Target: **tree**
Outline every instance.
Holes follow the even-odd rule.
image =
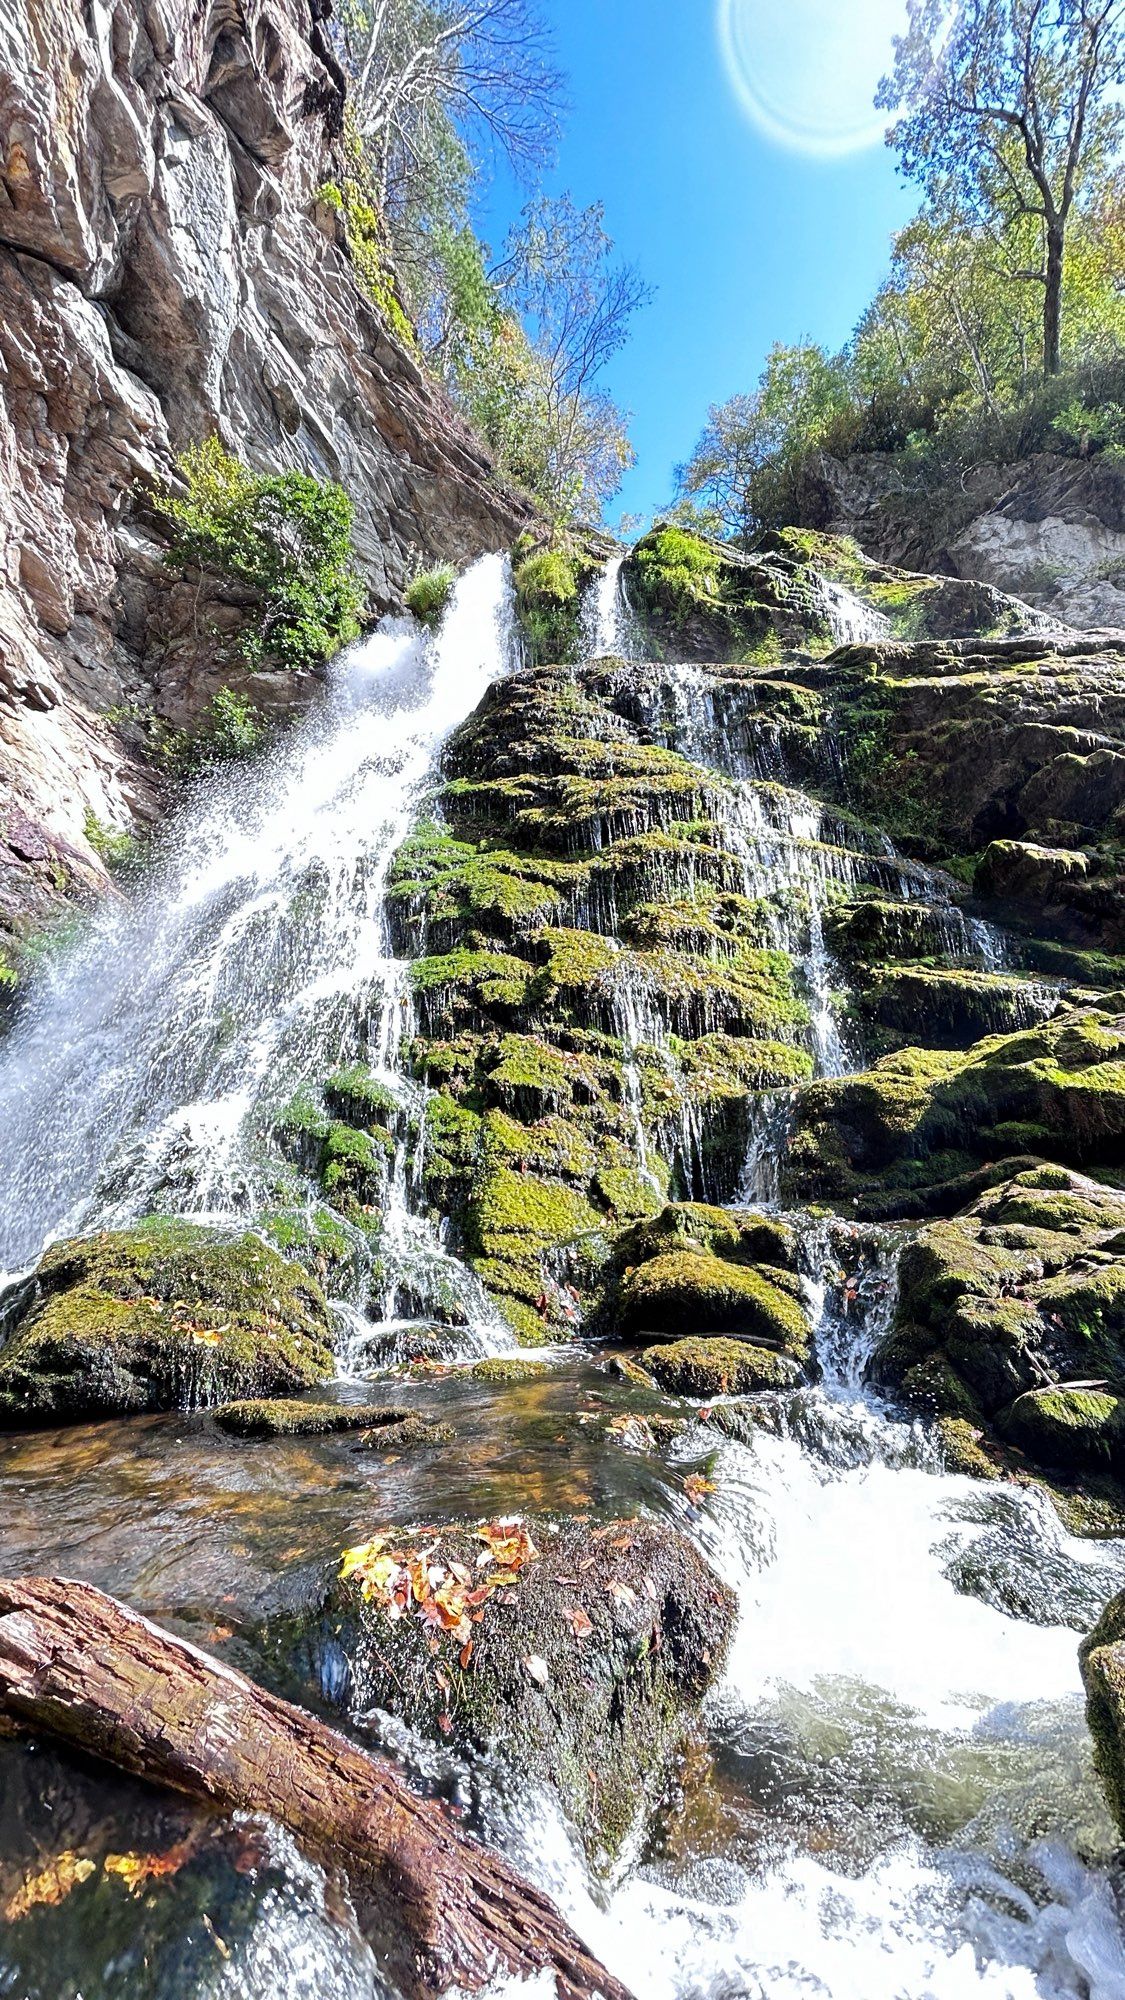
[[[1042,286],[1042,359],[1045,374],[1055,375],[1062,367],[1062,312],[1069,233],[1077,212],[1096,189],[1112,162],[1122,131],[1121,87],[1125,82],[1125,0],[959,0],[908,0],[908,31],[896,39],[894,73],[881,84],[877,103],[902,115],[889,133],[907,175],[920,181],[933,203],[949,189],[979,224],[1007,236],[1033,224],[1032,259],[1011,270],[1017,281]]]
[[[524,324],[533,355],[547,449],[544,496],[552,500],[559,518],[568,513],[594,515],[618,485],[631,456],[624,434],[624,420],[596,380],[627,339],[632,316],[652,294],[633,267],[615,260],[600,202],[579,210],[566,193],[558,199],[540,197],[527,206],[491,276],[501,302]]]
[[[821,347],[808,343],[788,347],[778,344],[771,351],[755,392],[736,396],[709,411],[708,422],[690,462],[676,470],[679,496],[702,504],[705,515],[720,523],[727,536],[747,541],[756,529],[784,522],[792,479],[804,457],[821,443],[832,425],[852,410],[852,399],[843,360],[830,358]]]
[[[459,186],[469,170],[465,144],[473,140],[497,146],[520,172],[540,167],[554,142],[562,83],[550,60],[547,32],[534,0],[344,0],[337,29],[341,55],[352,83],[351,112],[371,164],[383,213],[408,197],[411,182],[440,180]]]

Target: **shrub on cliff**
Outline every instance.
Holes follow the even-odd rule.
[[[244,656],[251,665],[270,660],[292,669],[307,669],[320,664],[357,635],[364,594],[351,559],[352,505],[341,486],[298,471],[262,475],[248,470],[214,436],[188,449],[177,462],[187,493],[162,497],[157,505],[174,530],[169,559],[251,586],[261,597],[260,615],[242,639]]]

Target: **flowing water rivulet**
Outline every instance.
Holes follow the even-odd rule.
[[[5,1440],[4,1566],[86,1577],[269,1681],[305,1579],[383,1524],[513,1514],[655,1515],[687,1533],[737,1595],[738,1625],[723,1671],[655,1818],[594,1869],[555,1794],[387,1714],[328,1648],[302,1697],[337,1707],[537,1878],[639,2000],[1125,1999],[1125,1962],[1108,1817],[1090,1759],[1076,1644],[1125,1575],[1125,1543],[1072,1536],[1043,1484],[969,1478],[926,1422],[869,1387],[866,1364],[893,1327],[899,1251],[921,1224],[856,1219],[856,1196],[796,1207],[806,1095],[902,1044],[894,1007],[917,1008],[918,980],[970,1018],[932,1045],[1036,1027],[1060,1006],[1059,985],[964,905],[956,879],[903,856],[847,808],[847,753],[820,723],[810,752],[801,685],[601,656],[643,653],[642,627],[614,563],[589,591],[580,669],[523,669],[506,562],[488,556],[462,578],[437,635],[392,623],[336,664],[321,706],[262,763],[209,780],[168,830],[144,882],[49,963],[0,1053],[0,1262],[19,1280],[49,1241],[162,1213],[314,1247],[334,1304],[339,1400],[369,1395],[371,1374],[395,1367],[394,1400],[454,1429],[446,1449],[395,1459],[355,1451],[347,1435],[238,1442],[198,1410],[13,1435]],[[0,1843],[0,1993],[54,2000],[130,1995],[352,2000],[392,1992],[339,1895],[279,1831],[196,1826],[189,1810],[23,1750],[7,1749]],[[679,1212],[681,1237],[754,1203],[795,1250],[777,1283],[810,1327],[812,1361],[762,1395],[666,1395],[625,1356],[599,1290],[607,1240],[672,1197],[713,1206]],[[833,583],[823,607],[842,643],[879,642],[886,622]],[[872,985],[854,940],[875,925],[900,943],[893,974]],[[176,1853],[166,1878],[131,1880],[120,1855]],[[540,1372],[476,1369],[536,1338]],[[601,1344],[574,1337],[591,1309]]]

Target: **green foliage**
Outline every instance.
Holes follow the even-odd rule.
[[[168,732],[159,743],[160,755],[177,771],[187,774],[253,756],[268,740],[268,731],[260,713],[248,699],[229,687],[222,687],[213,694],[197,729]]]
[[[408,610],[424,625],[433,628],[439,624],[456,581],[456,572],[452,565],[445,564],[426,571],[420,571],[414,576],[405,593],[405,603]]]
[[[671,603],[682,611],[689,611],[702,600],[714,599],[719,591],[720,553],[700,537],[679,527],[659,527],[639,544],[633,552],[632,570],[643,598]]]
[[[171,561],[204,569],[251,586],[261,599],[258,622],[243,636],[243,653],[249,663],[274,662],[291,669],[315,668],[358,634],[363,593],[351,559],[352,504],[340,486],[305,473],[257,474],[245,467],[213,436],[187,450],[177,463],[188,490],[185,496],[165,496],[156,503],[172,528]]]
[[[361,145],[349,129],[345,144],[346,170],[342,183],[326,182],[317,191],[317,199],[334,210],[342,221],[348,250],[361,287],[398,338],[411,350],[417,346],[417,337],[401,297],[369,170]]]
[[[570,662],[577,658],[580,608],[578,568],[572,555],[560,548],[543,548],[524,558],[514,572],[518,616],[533,665]]]
[[[84,821],[84,834],[88,844],[110,870],[128,867],[137,857],[138,847],[135,837],[128,831],[114,828],[101,821],[92,809],[87,809]]]

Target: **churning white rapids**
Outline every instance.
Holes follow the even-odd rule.
[[[552,1804],[500,1775],[474,1774],[482,1828],[550,1888],[597,1952],[645,2000],[1125,2000],[1125,1959],[1111,1861],[1114,1839],[1092,1770],[1076,1660],[1077,1638],[1123,1575],[1116,1545],[1073,1542],[1034,1493],[945,1475],[922,1435],[863,1391],[862,1358],[893,1304],[893,1254],[846,1303],[821,1268],[827,1240],[803,1223],[824,1381],[785,1404],[776,1432],[720,1446],[704,1510],[687,1521],[681,1481],[668,1501],[740,1595],[740,1628],[667,1836],[627,1859],[612,1884],[592,1882]],[[222,1219],[252,1217],[269,1168],[262,1142],[272,1111],[298,1084],[358,1050],[356,1022],[365,1015],[381,1025],[367,1056],[403,1091],[396,1051],[410,1010],[388,943],[382,898],[390,857],[422,805],[440,743],[514,661],[510,582],[502,559],[485,557],[462,578],[438,635],[391,623],[336,665],[322,708],[261,765],[211,780],[170,829],[143,892],[102,914],[49,972],[0,1056],[0,1263],[25,1269],[52,1235],[161,1208]],[[387,1990],[365,1947],[333,1926],[308,1866],[282,1841],[288,1889],[206,1994],[249,2000],[371,1999]],[[590,650],[621,644],[626,613],[615,568],[590,603]],[[387,1729],[409,1763],[439,1754]],[[402,1229],[410,1227],[410,1189],[398,1177]]]

